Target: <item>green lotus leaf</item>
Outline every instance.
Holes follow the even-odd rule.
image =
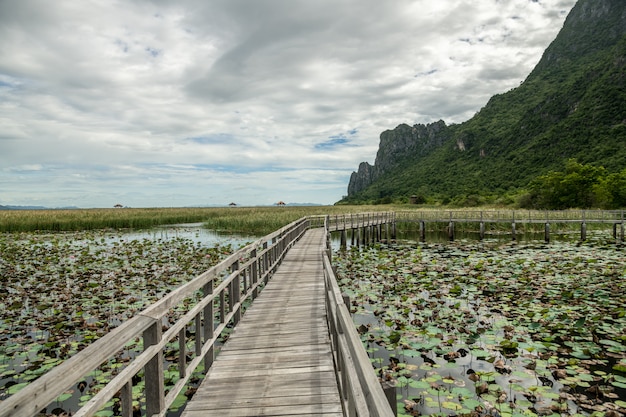
[[[171,410],[175,411],[186,404],[188,400],[186,396],[182,393],[175,398],[175,399],[170,408]]]
[[[613,366],[612,369],[619,372],[623,372],[626,373],[626,361],[624,361],[622,360]]]
[[[443,408],[455,411],[461,410],[463,408],[460,404],[453,402],[449,401],[445,401],[441,404]]]
[[[67,400],[72,397],[73,394],[71,393],[64,393],[57,397],[55,401],[61,403]]]
[[[579,359],[590,359],[590,356],[583,352],[584,351],[576,350],[575,350],[570,353],[571,357],[572,356]]]
[[[594,379],[593,375],[585,373],[581,373],[577,375],[577,378],[582,381],[593,382],[594,380]]]
[[[422,389],[428,389],[430,386],[431,385],[427,382],[422,380],[418,381],[414,379],[409,379],[408,384],[411,388]]]
[[[478,349],[473,349],[470,351],[472,355],[478,358],[486,358],[491,355],[490,354],[490,353],[484,350]]]

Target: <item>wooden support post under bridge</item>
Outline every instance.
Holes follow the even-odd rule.
[[[585,241],[586,240],[586,236],[587,232],[586,222],[583,221],[581,224],[581,241]]]
[[[511,224],[512,230],[512,240],[515,241],[516,241],[516,228],[515,217],[515,213],[513,210],[512,217],[512,226]]]

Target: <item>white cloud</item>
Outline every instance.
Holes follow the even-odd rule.
[[[0,204],[78,205],[82,207],[109,206],[119,202],[134,206],[218,204],[272,204],[274,200],[334,203],[346,192],[348,177],[361,160],[374,160],[380,133],[401,123],[461,122],[472,116],[493,95],[519,85],[557,33],[575,0],[445,1],[307,0],[215,0],[57,1],[53,7],[43,0],[0,2]]]

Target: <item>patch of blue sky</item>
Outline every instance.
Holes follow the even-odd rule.
[[[154,163],[150,164],[142,164],[138,165],[141,169],[160,171],[164,173],[169,172],[194,171],[202,172],[205,171],[238,174],[247,174],[261,172],[278,172],[293,171],[293,168],[288,168],[269,166],[251,166],[235,165],[213,164],[175,164]]]
[[[13,77],[3,74],[0,73],[0,88],[16,88],[20,86],[21,82],[17,79]]]
[[[200,136],[190,137],[183,139],[186,141],[201,144],[207,144],[226,143],[230,143],[234,140],[234,136],[232,134],[224,133],[219,133],[215,134],[212,134]]]
[[[342,133],[335,135],[329,136],[327,141],[315,144],[315,149],[321,150],[334,148],[335,147],[346,145],[350,146],[351,141],[350,137],[356,136],[359,130],[355,128],[350,130],[346,133]]]
[[[116,39],[115,44],[125,53],[127,53],[129,49],[129,47],[127,43],[119,39]]]
[[[147,52],[153,57],[155,58],[161,54],[161,50],[154,48],[150,47],[146,47],[145,50]]]

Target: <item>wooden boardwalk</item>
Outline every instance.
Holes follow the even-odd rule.
[[[310,229],[290,250],[268,284],[252,304],[221,350],[203,382],[183,412],[182,417],[227,416],[342,416],[342,407],[330,344],[324,297],[325,293],[322,251],[325,235],[323,229]]]

